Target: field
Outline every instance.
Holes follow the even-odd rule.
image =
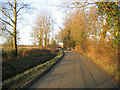
[[[42,49],[35,47],[34,48],[30,47],[25,47],[21,48],[21,46],[18,51],[19,55],[19,56],[15,58],[14,55],[14,51],[13,51],[9,49],[5,49],[7,50],[3,49],[2,52],[2,81],[4,81],[19,74],[25,72],[23,71],[29,70],[29,69],[34,67],[40,64],[44,63],[57,55],[58,51],[56,50],[52,51],[54,50],[46,49]]]
[[[43,73],[55,63],[63,56],[63,53],[61,49],[58,54],[58,55],[46,62],[42,64],[40,64],[28,70],[27,70],[24,72],[20,74],[16,75],[16,76],[6,80],[3,82],[2,81],[2,86],[4,89],[15,88],[20,88],[20,87],[25,85],[27,83],[32,79],[36,77],[37,76],[38,76]]]

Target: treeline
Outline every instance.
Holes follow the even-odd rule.
[[[118,50],[118,19],[119,11],[117,6],[115,2],[110,2],[112,3],[97,3],[96,6],[89,8],[86,9],[82,8],[77,9],[67,15],[64,26],[66,27],[61,31],[59,36],[60,36],[61,41],[64,43],[64,47],[68,48],[73,47],[77,45],[81,45],[82,46],[84,41],[86,41],[86,39],[90,39],[96,41],[94,42],[99,42],[96,44],[102,43],[100,44],[104,44],[108,42],[111,42],[112,46],[115,50]],[[110,12],[110,9],[112,9],[114,10]],[[105,8],[105,12],[104,10]],[[103,6],[105,7],[102,7]]]
[[[119,32],[119,20],[120,18],[118,18],[120,14],[119,10],[118,3],[114,2],[95,2],[94,5],[89,8],[88,7],[84,7],[76,8],[74,6],[74,10],[68,14],[65,20],[64,26],[65,28],[61,30],[61,31],[59,34],[60,39],[63,43],[64,44],[64,48],[71,49],[75,49],[75,50],[86,54],[96,61],[99,61],[103,63],[104,64],[103,67],[107,67],[108,64],[113,66],[111,67],[117,67],[118,63],[118,56]],[[75,2],[78,4],[81,4],[77,2]],[[77,6],[74,2],[73,4],[75,4]],[[116,70],[118,69],[113,69]]]
[[[35,7],[31,7],[31,4],[27,2],[22,2],[18,0],[14,0],[10,1],[2,2],[0,4],[0,13],[1,11],[0,20],[0,36],[2,36],[4,40],[4,45],[9,47],[6,49],[10,50],[9,49],[13,51],[14,51],[16,57],[17,55],[18,57],[19,52],[19,48],[18,44],[20,39],[19,33],[19,29],[20,30],[25,26],[26,26],[25,22],[24,21],[25,18],[23,14],[30,13],[34,8]],[[55,46],[55,48],[57,47],[57,43],[55,39],[50,39],[52,35],[51,35],[53,31],[54,27],[54,20],[50,12],[43,10],[45,11],[41,11],[40,14],[39,13],[33,23],[32,27],[33,29],[31,33],[32,38],[33,36],[33,41],[34,45],[37,45],[39,42],[39,46],[41,47],[45,46],[43,47],[50,47],[50,48],[54,46]],[[1,48],[4,49],[4,48],[5,47]]]

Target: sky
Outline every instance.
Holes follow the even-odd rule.
[[[56,34],[60,31],[59,26],[60,26],[62,27],[64,20],[63,20],[65,16],[65,12],[63,11],[59,8],[56,6],[59,5],[61,3],[60,0],[30,0],[29,2],[31,3],[32,2],[31,6],[35,8],[36,9],[34,9],[29,13],[24,15],[25,19],[25,20],[27,23],[27,25],[22,29],[21,29],[19,33],[20,33],[20,40],[18,44],[30,45],[33,44],[33,38],[31,37],[32,27],[34,24],[35,19],[36,21],[36,15],[37,15],[42,12],[40,11],[43,10],[41,11],[46,10],[50,12],[51,12],[51,14],[55,20],[54,34]]]
[[[19,0],[22,2],[26,2],[31,4],[29,5],[35,9],[31,9],[28,13],[22,14],[23,16],[21,17],[24,17],[24,21],[23,19],[24,24],[22,23],[18,23],[17,28],[17,29],[21,29],[19,30],[19,35],[20,39],[18,43],[19,44],[29,45],[33,44],[33,38],[31,37],[32,29],[33,31],[32,26],[34,26],[34,21],[36,20],[36,16],[42,12],[40,11],[42,11],[46,10],[50,12],[52,16],[55,20],[54,30],[54,34],[58,34],[60,30],[59,26],[62,27],[64,22],[65,14],[64,10],[60,9],[61,8],[56,6],[59,5],[60,5],[62,0]],[[3,43],[5,39],[0,37],[0,43]],[[22,29],[19,28],[23,27]],[[25,26],[23,25],[26,24]]]
[[[32,31],[32,27],[34,24],[35,18],[36,20],[36,15],[37,15],[42,12],[40,11],[43,10],[41,11],[45,10],[49,10],[47,11],[51,12],[52,15],[56,22],[56,24],[54,26],[54,34],[58,34],[60,30],[59,26],[62,27],[63,27],[64,19],[66,15],[66,13],[62,7],[62,10],[59,6],[58,8],[57,5],[62,5],[60,4],[64,2],[62,1],[70,1],[68,0],[20,0],[22,3],[22,1],[24,2],[31,3],[31,7],[33,7],[36,9],[32,9],[31,12],[24,14],[23,15],[24,19],[24,23],[27,24],[26,26],[19,31],[19,35],[20,39],[18,43],[19,44],[29,45],[33,44],[33,38],[31,36]],[[0,37],[0,43],[3,43],[4,41],[5,40]],[[18,26],[19,29],[20,28],[23,26],[21,23],[20,27]]]

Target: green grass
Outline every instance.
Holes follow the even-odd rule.
[[[33,78],[41,73],[56,62],[58,59],[59,61],[59,58],[63,56],[63,53],[59,53],[56,57],[44,63],[34,67],[35,68],[32,68],[28,70],[23,73],[19,74],[16,76],[12,78],[5,80],[2,84],[3,88],[18,88],[26,83]]]

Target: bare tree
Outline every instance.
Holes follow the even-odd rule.
[[[45,11],[43,12],[37,16],[37,20],[35,22],[35,26],[34,24],[32,36],[33,36],[35,40],[36,38],[39,43],[39,46],[43,46],[43,41],[46,47],[47,46],[49,45],[50,33],[51,32],[53,28],[52,29],[54,22],[54,21],[52,17],[49,12]]]
[[[2,14],[0,17],[0,21],[5,24],[4,27],[1,28],[2,31],[6,31],[12,36],[13,40],[12,39],[13,43],[13,50],[14,50],[16,55],[18,55],[17,42],[17,30],[18,16],[22,15],[21,14],[20,12],[25,12],[21,10],[24,10],[22,9],[28,8],[29,5],[27,4],[25,4],[21,2],[18,0],[12,0],[14,1],[9,2],[11,1],[3,2],[1,2],[0,5],[0,11]]]

